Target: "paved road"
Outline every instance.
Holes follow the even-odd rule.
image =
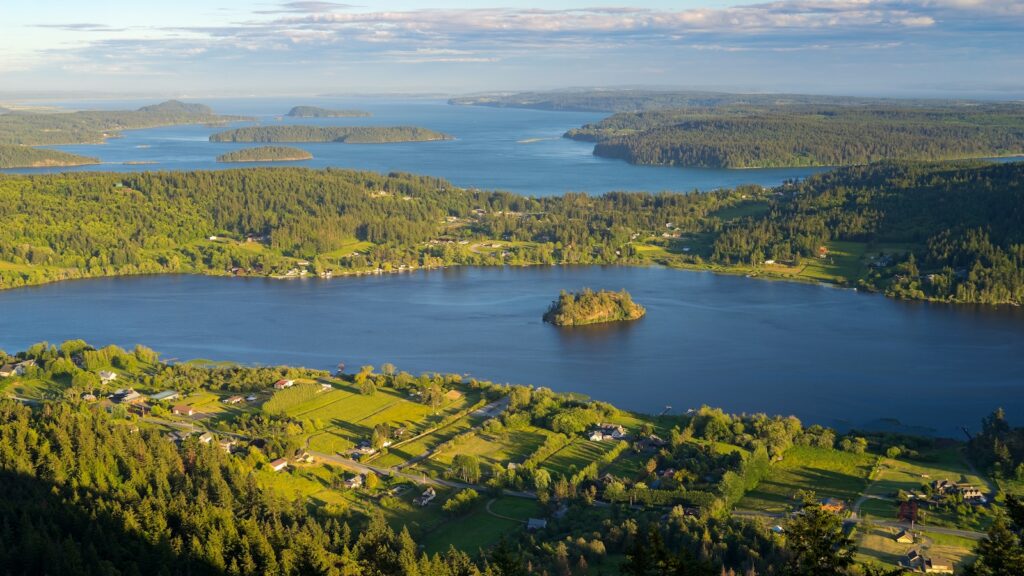
[[[957,536],[977,541],[985,537],[984,533],[974,531],[921,524],[917,522],[912,529],[941,534]],[[745,509],[736,509],[732,511],[733,516],[748,518],[763,518],[773,520],[781,520],[787,516],[783,513],[774,513]],[[879,526],[894,528],[904,530],[911,530],[911,524],[907,522],[870,520],[870,523]],[[852,525],[864,523],[864,519],[852,516],[845,520],[843,524]]]

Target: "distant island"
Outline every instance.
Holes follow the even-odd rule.
[[[645,308],[633,301],[631,295],[626,291],[615,292],[604,290],[596,292],[585,288],[580,294],[562,291],[558,299],[554,301],[543,316],[543,320],[557,326],[576,326],[593,324],[636,320],[642,318],[646,313]]]
[[[308,160],[313,158],[312,154],[307,151],[293,147],[275,146],[263,146],[238,150],[223,154],[217,157],[217,162],[228,163],[265,162],[296,161]]]
[[[0,144],[0,169],[17,168],[48,167],[65,167],[97,164],[101,161],[97,158],[78,155],[51,149],[41,149],[18,145]]]
[[[310,106],[295,106],[285,115],[289,117],[306,118],[324,118],[347,117],[368,117],[372,114],[365,111],[349,109],[335,110],[320,107]]]
[[[595,143],[594,156],[622,159],[634,164],[713,168],[758,168],[861,165],[881,161],[929,161],[1006,156],[1024,153],[1024,106],[1017,104],[981,104],[971,107],[942,103],[927,107],[902,104],[813,106],[798,104],[758,106],[739,105],[708,108],[691,107],[653,111],[617,113],[601,121],[568,131],[566,138]]]
[[[290,125],[283,126],[260,126],[240,128],[214,134],[208,139],[212,142],[328,142],[358,144],[439,141],[454,139],[449,135],[423,128],[407,126],[387,127],[370,126],[356,127],[329,127]]]
[[[234,121],[251,120],[247,117],[217,115],[209,106],[181,102],[176,100],[169,100],[161,103],[142,107],[136,110],[116,111],[100,110],[67,112],[11,111],[0,115],[0,144],[11,144],[29,146],[80,144],[96,144],[104,142],[108,138],[115,137],[123,130],[190,124],[222,124]]]

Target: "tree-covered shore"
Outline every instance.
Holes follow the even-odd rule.
[[[825,281],[905,298],[963,303],[1018,304],[1024,301],[1024,214],[1024,163],[886,163],[838,170],[774,189],[751,186],[708,193],[675,194],[612,193],[601,196],[528,197],[505,193],[458,189],[442,179],[399,174],[386,175],[330,169],[258,168],[212,172],[115,174],[101,173],[0,177],[0,200],[13,214],[0,231],[0,289],[75,278],[137,274],[188,273],[279,276],[360,274],[458,265],[655,264],[794,280]]]
[[[282,126],[256,126],[239,128],[213,134],[208,138],[212,142],[331,142],[353,144],[367,144],[413,142],[427,142],[453,139],[449,135],[424,128],[412,126],[396,126],[392,127],[372,126],[329,127],[297,125],[286,125]]]
[[[99,163],[99,159],[92,157],[88,157],[56,150],[35,148],[29,146],[0,144],[0,169],[36,167],[52,167],[57,166],[61,167],[86,165]]]
[[[790,106],[688,108],[616,114],[597,123],[568,131],[565,137],[596,143],[593,154],[641,164],[715,168],[753,168],[860,165],[880,161],[931,161],[1004,156],[1024,154],[1024,107],[1016,105],[952,106],[928,108],[890,105],[812,107]]]
[[[309,160],[313,158],[312,154],[307,151],[298,148],[279,146],[260,146],[262,147],[247,148],[226,153],[217,157],[217,162],[230,163],[269,162]]]

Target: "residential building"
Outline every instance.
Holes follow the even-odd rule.
[[[288,460],[285,458],[279,458],[269,463],[271,468],[271,469],[276,472],[286,469],[288,465]]]

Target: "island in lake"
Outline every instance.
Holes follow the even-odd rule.
[[[99,159],[92,157],[88,157],[50,149],[42,149],[13,144],[0,144],[0,169],[15,168],[48,167],[63,167],[99,164]]]
[[[218,156],[216,162],[227,163],[268,162],[299,161],[308,160],[313,158],[312,154],[307,151],[293,147],[277,146],[263,146],[232,151]]]
[[[408,126],[385,127],[381,126],[347,127],[329,127],[290,125],[282,126],[257,126],[240,128],[214,134],[208,139],[212,142],[329,142],[353,144],[415,142],[449,140],[454,139],[449,135],[424,128]]]
[[[335,110],[320,107],[310,106],[295,106],[285,115],[289,117],[306,118],[324,118],[347,117],[368,117],[372,114],[365,111],[349,109]]]
[[[543,317],[544,321],[559,326],[576,326],[593,324],[636,320],[642,318],[646,312],[644,307],[634,302],[630,294],[625,290],[618,292],[603,290],[596,292],[585,288],[580,294],[562,291],[558,299],[553,302]]]

